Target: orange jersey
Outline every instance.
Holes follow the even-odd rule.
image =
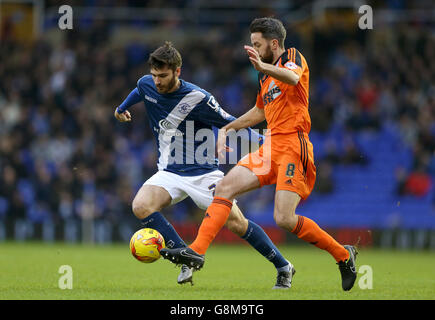
[[[290,48],[285,51],[274,65],[281,68],[286,68],[295,72],[299,75],[300,79],[297,85],[292,85],[285,83],[266,75],[259,73],[258,78],[259,90],[257,95],[256,106],[264,110],[268,127],[272,136],[284,134],[286,135],[301,131],[309,134],[311,127],[311,121],[308,110],[309,82],[309,69],[306,60],[296,48]],[[275,142],[277,137],[271,140]]]

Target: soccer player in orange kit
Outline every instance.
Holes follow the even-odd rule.
[[[295,48],[285,49],[284,44],[286,31],[281,21],[273,18],[258,18],[251,23],[250,28],[252,46],[244,46],[253,66],[258,72],[258,88],[256,105],[242,116],[225,126],[219,131],[218,152],[221,154],[229,149],[225,144],[228,131],[250,127],[266,120],[268,130],[265,143],[257,151],[242,158],[217,185],[213,202],[207,209],[196,239],[188,248],[162,249],[160,254],[174,263],[182,263],[200,269],[205,261],[205,252],[228,218],[234,200],[237,196],[265,185],[276,184],[274,218],[278,226],[293,233],[299,238],[329,252],[337,262],[341,274],[343,291],[351,290],[357,277],[355,263],[357,252],[354,246],[340,244],[308,217],[297,215],[295,211],[301,199],[306,199],[310,194],[315,184],[316,168],[314,164],[313,147],[308,135],[311,127],[311,121],[308,109],[309,85],[309,68],[303,55]],[[281,275],[291,282],[294,271]]]

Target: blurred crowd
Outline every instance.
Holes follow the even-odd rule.
[[[131,202],[140,185],[157,170],[155,145],[144,108],[139,104],[131,108],[133,119],[130,125],[118,123],[113,116],[114,110],[135,86],[137,79],[148,72],[147,55],[155,48],[135,42],[122,47],[110,46],[111,30],[102,19],[84,30],[70,30],[61,44],[55,45],[42,38],[28,46],[6,36],[2,41],[0,55],[0,222],[20,228],[19,221],[30,221],[37,224],[50,223],[55,225],[61,222],[91,218],[117,225],[125,224],[138,227],[138,223],[131,212]],[[403,143],[412,149],[414,162],[412,168],[398,168],[397,190],[402,194],[420,195],[430,191],[435,173],[435,85],[435,42],[433,33],[424,26],[406,26],[398,28],[371,31],[358,39],[353,32],[346,33],[338,40],[330,30],[316,30],[313,36],[314,47],[308,51],[301,47],[301,37],[289,32],[287,46],[295,45],[306,57],[311,68],[311,90],[310,103],[313,131],[326,132],[333,126],[341,126],[345,131],[378,130],[386,123],[393,125],[403,139]],[[182,78],[198,85],[211,92],[228,112],[238,117],[254,105],[256,92],[256,74],[242,50],[248,29],[232,33],[230,24],[217,33],[216,29],[204,31],[192,41],[186,40],[179,48],[183,58]],[[314,193],[333,193],[332,166],[338,163],[369,165],[351,139],[345,152],[335,153],[316,159],[319,174]],[[173,221],[194,220],[201,214],[190,201],[167,210]],[[266,188],[240,200],[246,212],[252,206],[272,202],[274,188]]]
[[[435,174],[435,87],[434,83],[435,69],[432,62],[435,57],[435,38],[431,28],[420,25],[412,26],[404,25],[398,27],[375,32],[361,41],[350,40],[336,46],[327,53],[323,68],[319,68],[317,76],[312,87],[310,106],[312,110],[313,129],[325,132],[338,125],[351,135],[352,132],[366,130],[379,131],[384,126],[390,126],[396,130],[401,139],[404,148],[412,150],[413,165],[397,167],[397,192],[401,195],[409,194],[416,196],[426,195],[432,190]],[[369,161],[356,146],[350,138],[343,153],[337,154],[334,149],[322,159],[321,165],[328,167],[337,163],[366,165]],[[321,33],[315,41],[319,47],[333,40]]]

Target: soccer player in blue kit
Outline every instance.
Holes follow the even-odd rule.
[[[190,197],[199,208],[205,209],[212,203],[214,188],[225,175],[218,168],[218,160],[216,159],[213,138],[213,150],[206,157],[209,161],[204,161],[197,155],[204,155],[204,150],[198,150],[203,142],[194,138],[199,130],[205,129],[211,131],[214,127],[221,128],[235,119],[221,108],[215,98],[208,92],[193,84],[179,78],[181,70],[182,60],[180,53],[168,41],[162,46],[156,49],[149,57],[150,75],[146,75],[139,79],[135,88],[121,105],[116,108],[114,116],[121,122],[131,121],[131,115],[127,108],[143,100],[150,123],[157,144],[158,154],[158,171],[144,183],[137,193],[132,203],[132,211],[145,227],[156,229],[162,234],[168,248],[186,247],[186,245],[171,224],[160,212],[164,208]],[[245,240],[274,265],[277,270],[277,277],[274,289],[287,289],[291,287],[291,279],[294,272],[293,265],[285,259],[261,227],[245,218],[235,202],[226,224],[227,228]],[[192,282],[193,268],[182,264],[177,283]],[[250,130],[250,137],[262,138],[255,131]],[[173,151],[178,152],[179,157],[174,162]]]

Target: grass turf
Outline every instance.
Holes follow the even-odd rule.
[[[254,250],[245,245],[213,245],[207,253],[205,267],[194,275],[194,287],[189,284],[181,286],[175,282],[180,269],[163,259],[151,264],[140,263],[131,256],[128,245],[80,245],[33,243],[0,243],[0,299],[36,300],[43,299],[73,299],[77,300],[116,299],[179,300],[249,300],[358,299],[435,299],[435,252],[389,251],[362,248],[357,258],[357,271],[363,265],[369,265],[373,272],[373,289],[361,289],[359,283],[364,281],[367,274],[360,273],[353,289],[349,292],[342,292],[338,268],[333,259],[329,254],[309,245],[292,246],[280,246],[280,250],[294,264],[297,271],[291,290],[272,290],[276,275],[274,267]],[[58,272],[61,265],[70,265],[73,273],[73,286],[71,290],[59,288],[58,281],[63,274]]]

